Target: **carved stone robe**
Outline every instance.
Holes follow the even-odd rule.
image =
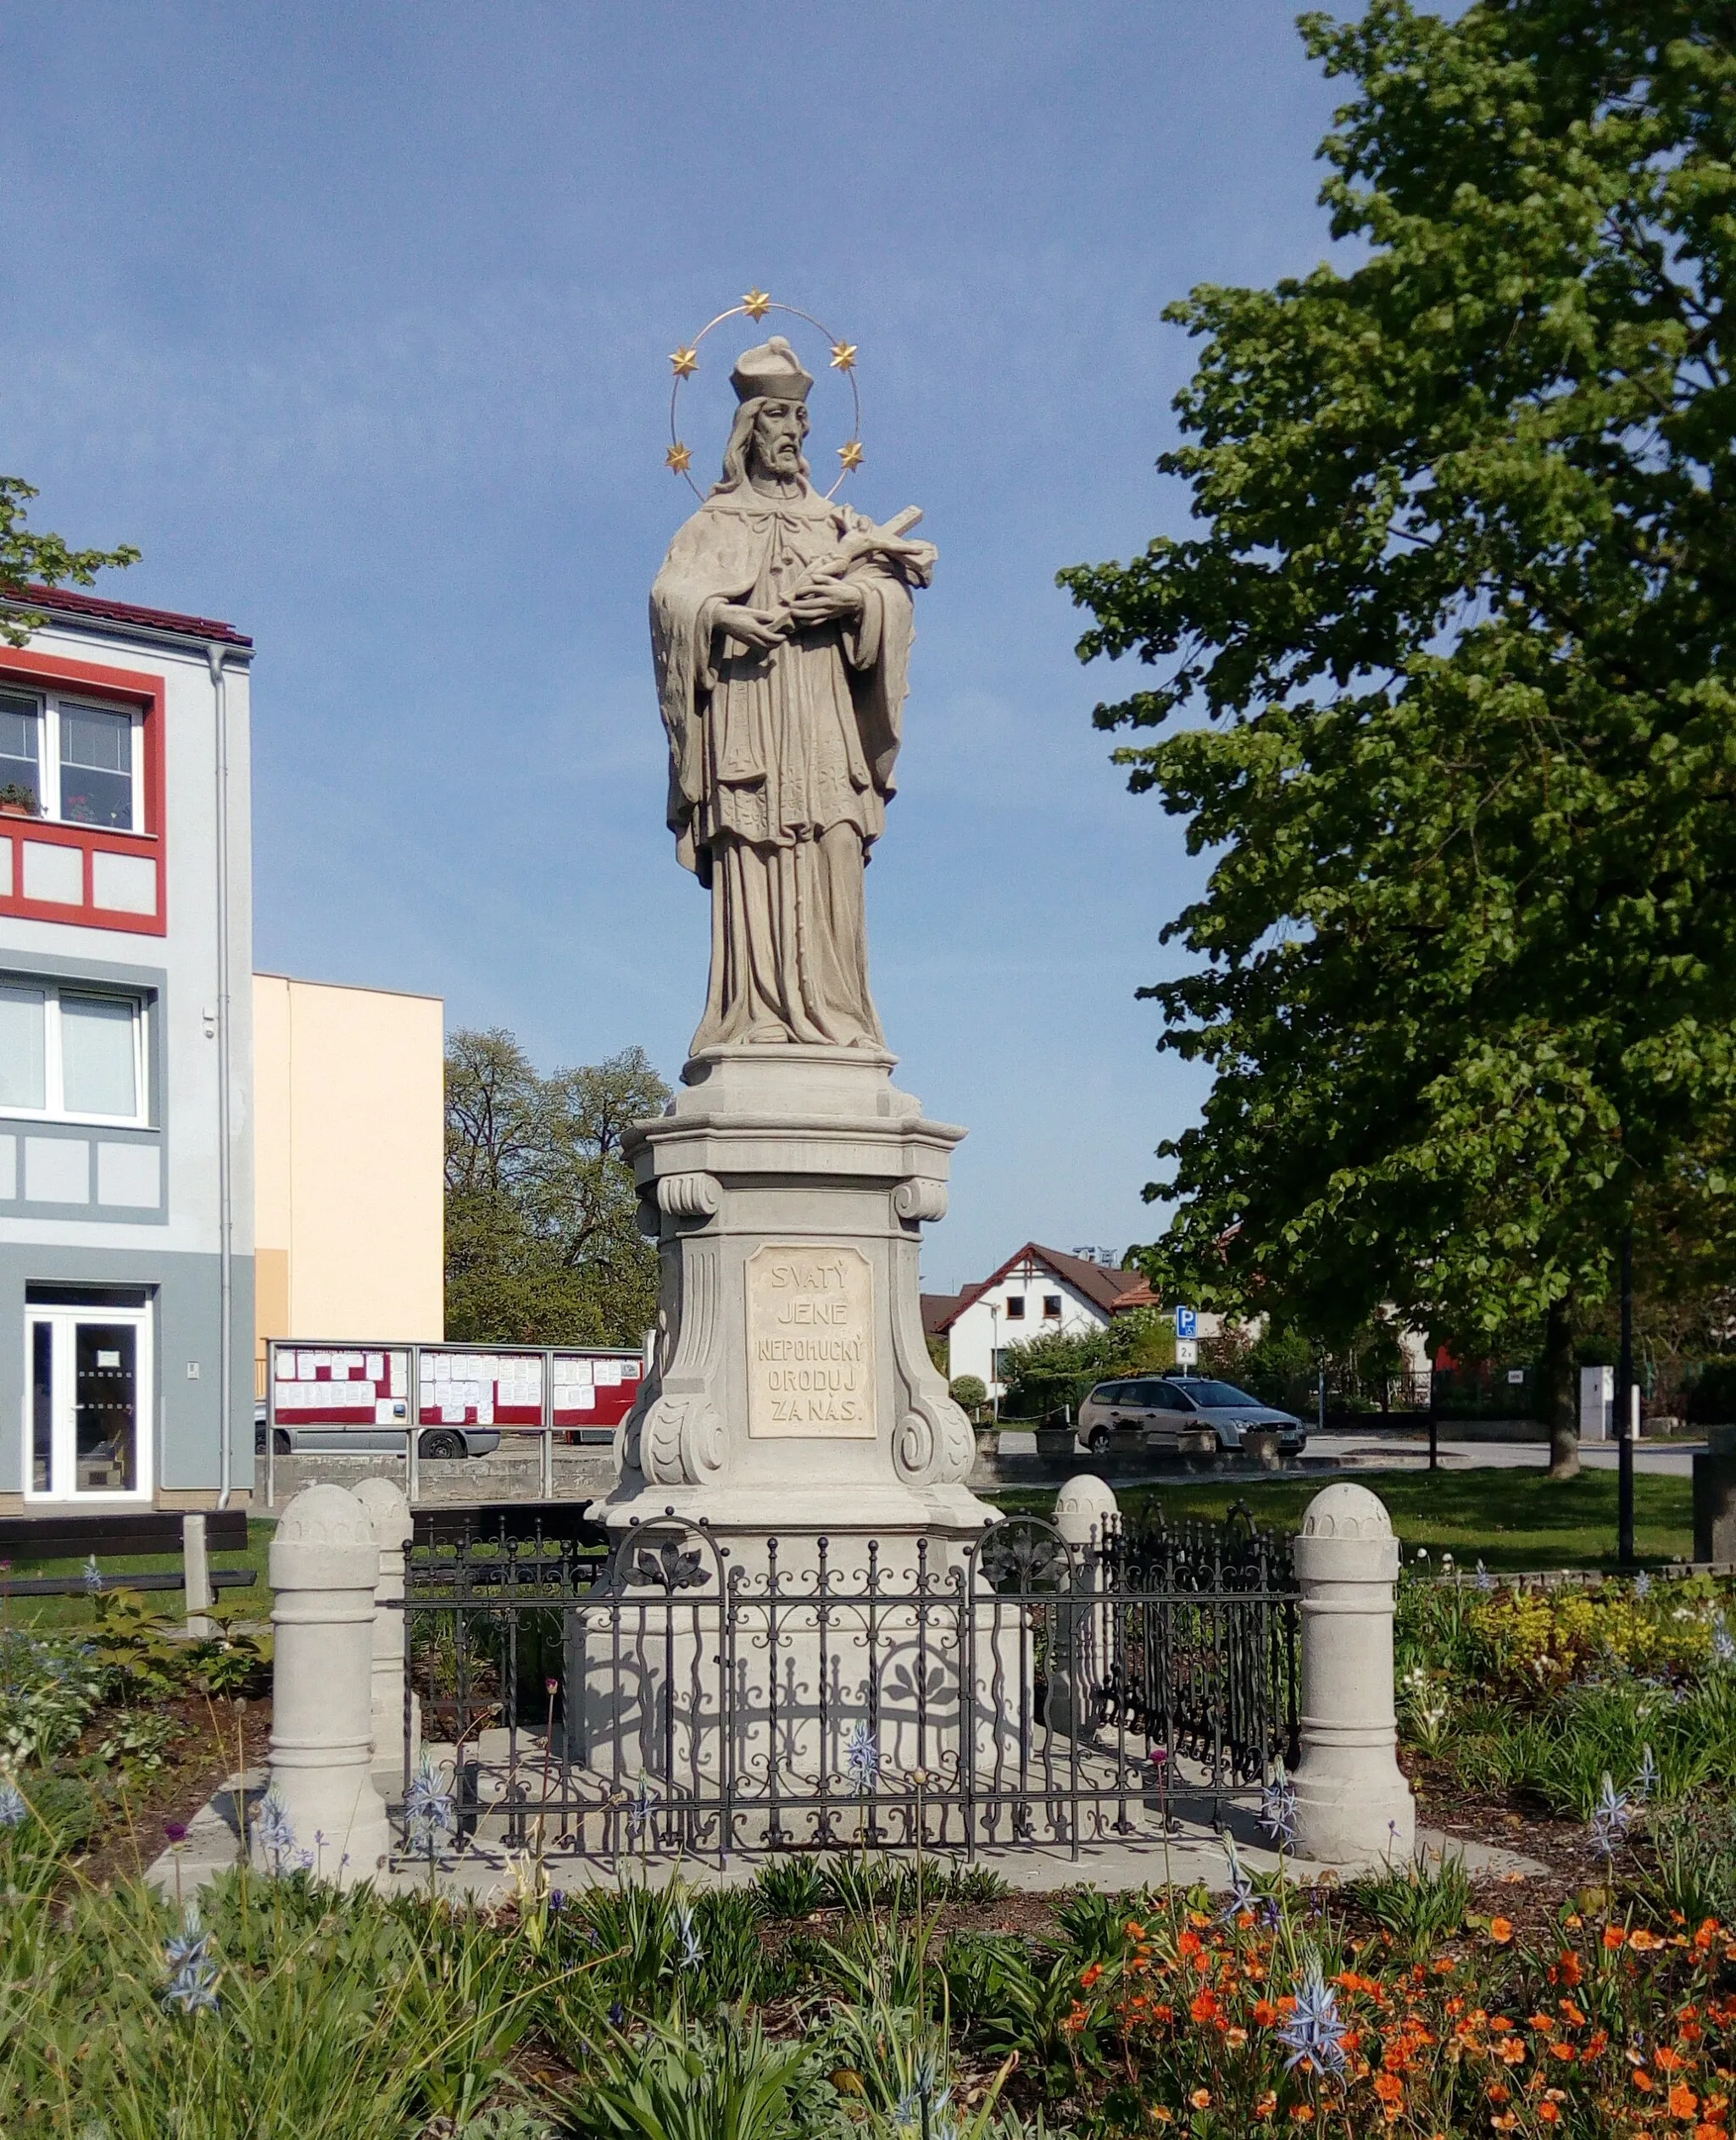
[[[912,630],[910,584],[926,584],[933,553],[922,545],[903,546],[920,556],[859,559],[848,577],[863,592],[863,615],[801,631],[768,651],[716,637],[716,614],[726,603],[775,609],[806,568],[873,523],[807,489],[794,497],[765,496],[747,484],[711,495],[676,534],[651,593],[652,641],[671,763],[668,817],[681,859],[712,892],[712,951],[707,1005],[692,1052],[725,1043],[885,1046],[868,985],[863,871],[893,791]]]

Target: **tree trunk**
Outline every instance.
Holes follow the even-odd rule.
[[[1549,1428],[1550,1445],[1550,1477],[1565,1479],[1577,1476],[1580,1471],[1572,1320],[1567,1303],[1552,1303],[1547,1315],[1541,1380],[1544,1416]]]

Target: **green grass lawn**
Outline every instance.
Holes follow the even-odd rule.
[[[211,1556],[213,1570],[253,1569],[257,1577],[253,1587],[219,1591],[219,1603],[238,1602],[248,1620],[269,1619],[273,1597],[267,1582],[267,1551],[275,1522],[250,1520],[246,1554],[217,1553]],[[92,1626],[94,1609],[88,1596],[12,1597],[0,1601],[9,1623],[59,1631]],[[181,1565],[179,1553],[167,1554],[103,1557],[98,1565],[104,1576],[111,1577],[130,1572],[178,1571]],[[11,1573],[16,1578],[81,1574],[84,1564],[81,1559],[28,1559],[14,1549]],[[184,1593],[175,1589],[144,1592],[148,1602],[166,1618],[179,1619],[184,1615]]]
[[[1613,1472],[1587,1470],[1572,1481],[1550,1481],[1541,1470],[1490,1469],[1358,1475],[1384,1501],[1409,1558],[1425,1545],[1436,1560],[1445,1550],[1469,1570],[1480,1557],[1492,1571],[1615,1567],[1617,1479]],[[1261,1527],[1284,1531],[1297,1529],[1302,1512],[1324,1482],[1304,1477],[1254,1478],[1126,1487],[1117,1497],[1128,1513],[1160,1507],[1170,1521],[1221,1520],[1237,1501],[1247,1501]],[[1639,1473],[1634,1481],[1636,1548],[1641,1559],[1653,1564],[1691,1557],[1693,1488],[1689,1478]],[[1053,1492],[1021,1489],[985,1496],[1004,1508],[1044,1513],[1053,1504]]]

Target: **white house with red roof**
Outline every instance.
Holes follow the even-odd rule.
[[[252,1480],[253,1234],[249,639],[228,624],[64,591],[26,589],[23,601],[48,620],[19,649],[0,641],[0,1515],[210,1508],[244,1501]]]
[[[1080,1335],[1105,1328],[1117,1316],[1160,1304],[1143,1274],[1027,1242],[986,1280],[956,1295],[922,1295],[924,1334],[943,1339],[949,1348],[949,1376],[977,1376],[993,1395],[999,1387],[998,1364],[1006,1347],[1047,1334]]]

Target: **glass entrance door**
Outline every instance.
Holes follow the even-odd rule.
[[[148,1498],[151,1490],[151,1366],[149,1310],[143,1309],[57,1305],[27,1309],[31,1471],[27,1491],[32,1498],[68,1500],[91,1497]]]

